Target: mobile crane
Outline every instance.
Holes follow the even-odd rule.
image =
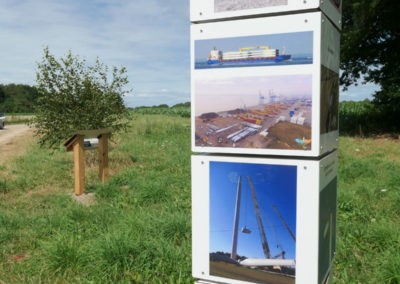
[[[254,185],[250,176],[247,176],[248,182],[250,187],[252,199],[256,215],[257,223],[260,235],[263,250],[265,259],[252,258],[248,258],[238,262],[242,265],[247,266],[295,266],[295,260],[285,259],[285,251],[281,247],[281,253],[274,257],[271,257],[270,249],[268,243],[264,228],[258,203],[255,190]],[[285,226],[291,236],[295,242],[295,237],[279,212],[277,208],[273,206],[274,209]],[[244,227],[241,232],[248,233],[252,232],[248,228]],[[240,183],[242,181],[239,179]]]

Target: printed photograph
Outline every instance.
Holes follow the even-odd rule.
[[[321,66],[321,103],[320,112],[321,116],[320,129],[320,133],[324,134],[329,132],[338,130],[339,118],[338,120],[339,102],[339,77],[337,73],[322,65]]]
[[[335,177],[320,193],[320,201],[319,214],[320,218],[319,223],[319,268],[319,277],[318,283],[324,283],[331,267],[331,262],[333,261],[336,248],[336,211],[337,189],[337,178]]]
[[[220,147],[299,150],[311,150],[312,116],[312,75],[306,74],[304,75],[291,75],[252,77],[235,77],[224,79],[196,80],[195,85],[195,94],[194,98],[195,110],[195,145],[202,147]]]
[[[341,5],[341,0],[331,0],[332,3],[339,9]]]
[[[296,235],[296,198],[297,166],[291,166],[243,163],[223,162],[210,162],[210,275],[257,283],[272,284],[278,283],[283,284],[295,283]]]
[[[279,6],[286,5],[288,4],[288,0],[214,0],[214,11],[217,12],[221,12],[241,10],[249,9],[262,8],[274,6]]]
[[[195,41],[195,56],[194,61],[195,69],[218,68],[246,67],[253,66],[265,66],[288,65],[309,64],[313,64],[313,31],[301,32],[274,34],[270,34],[249,36],[198,40]]]

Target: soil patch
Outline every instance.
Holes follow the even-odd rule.
[[[14,125],[7,125],[4,129],[0,130],[0,165],[4,165],[6,163],[11,159],[25,152],[28,145],[32,142],[33,132],[35,131],[25,124],[16,124]]]
[[[287,122],[280,122],[269,128],[269,137],[270,141],[267,148],[276,149],[294,149],[307,150],[311,149],[311,128]],[[302,140],[305,144],[300,144],[295,140],[299,141],[298,139]]]

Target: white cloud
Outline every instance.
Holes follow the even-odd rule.
[[[159,97],[162,103],[168,103],[168,98],[173,100],[180,96],[181,102],[189,100],[189,32],[188,1],[174,0],[166,2],[162,0],[89,0],[85,1],[77,0],[64,1],[58,0],[2,0],[0,7],[0,50],[2,57],[0,64],[0,83],[21,83],[34,84],[36,65],[41,59],[44,47],[48,45],[50,52],[59,57],[64,56],[69,50],[90,62],[94,61],[97,56],[107,65],[123,66],[127,67],[131,88],[138,93],[145,89],[155,94],[160,89],[170,90],[176,95]]]

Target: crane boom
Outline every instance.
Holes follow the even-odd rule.
[[[240,213],[241,187],[242,185],[241,176],[239,176],[237,185],[236,202],[234,220],[233,236],[232,245],[231,258],[235,260],[237,259],[237,253],[238,233],[239,221]]]
[[[295,242],[296,242],[296,238],[294,234],[293,233],[290,228],[285,221],[279,211],[274,204],[273,206],[272,204],[272,207],[275,211],[282,222],[286,228],[290,235],[294,241]]]
[[[247,176],[248,181],[250,186],[252,198],[255,210],[257,222],[260,234],[262,245],[263,250],[264,254],[267,259],[270,259],[271,257],[270,251],[265,232],[261,217],[260,211],[255,191],[253,183],[250,177],[251,176]]]

